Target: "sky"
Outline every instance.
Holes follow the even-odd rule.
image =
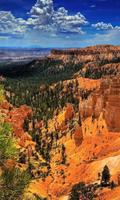
[[[0,47],[31,47],[58,48],[81,47],[94,45],[101,44],[107,44],[120,45],[120,0],[6,0],[0,0]]]

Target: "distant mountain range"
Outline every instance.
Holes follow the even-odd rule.
[[[47,48],[43,49],[45,48],[8,48],[10,47],[4,48],[0,47],[0,63],[12,61],[13,62],[22,61],[26,61],[26,60],[30,61],[37,58],[42,57],[49,54],[51,49]]]

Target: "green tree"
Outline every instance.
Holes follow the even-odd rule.
[[[107,165],[105,165],[103,171],[102,172],[102,176],[101,183],[102,185],[106,185],[109,184],[110,180],[110,171]]]
[[[73,186],[73,187],[70,194],[70,200],[77,200],[81,199],[86,200],[92,200],[97,196],[95,195],[96,187],[93,185],[88,185],[86,186],[84,182],[81,182],[77,184]]]
[[[35,194],[34,193],[35,200],[47,200],[47,198],[44,198],[39,196]]]
[[[62,156],[62,162],[60,163],[65,164],[66,164],[66,152],[65,154],[66,149],[64,145],[65,144],[62,144],[62,148],[61,152]]]
[[[26,171],[21,171],[21,170],[17,168],[13,168],[12,170],[4,170],[1,177],[0,184],[0,189],[1,187],[0,194],[0,199],[3,200],[22,200],[23,198],[23,193],[25,188],[29,182],[30,180],[30,176],[28,172]]]
[[[0,85],[0,103],[2,103],[4,101],[5,97],[4,93],[4,89],[3,85]]]
[[[22,171],[13,164],[13,165],[14,166],[10,167],[6,164],[8,160],[14,161],[12,162],[15,163],[17,162],[18,154],[19,153],[16,148],[16,144],[15,140],[12,135],[12,130],[11,126],[7,123],[0,123],[0,168],[1,172],[0,181],[0,200],[23,200],[22,195],[26,186],[29,182],[30,180],[30,176],[28,172],[26,171]]]
[[[11,126],[7,123],[0,123],[0,165],[2,165],[3,164],[5,160],[10,159],[17,159],[17,151],[16,147],[15,140],[12,136],[12,130]]]

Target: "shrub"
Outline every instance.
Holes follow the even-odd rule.
[[[84,200],[89,200],[87,199],[92,200],[94,199],[96,195],[95,194],[96,187],[93,185],[88,185],[86,186],[84,182],[81,182],[81,183],[74,185],[71,191],[70,198],[70,200],[81,200],[79,199]]]

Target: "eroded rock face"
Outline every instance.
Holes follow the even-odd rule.
[[[13,108],[9,113],[5,121],[10,123],[12,125],[13,129],[14,136],[19,140],[19,145],[23,147],[25,146],[26,141],[32,141],[32,139],[30,135],[28,133],[24,132],[23,126],[24,122],[25,119],[29,117],[32,113],[31,107],[30,109],[28,106],[24,105],[18,108]]]
[[[120,50],[120,47],[119,46],[107,45],[95,45],[97,46],[92,46],[84,48],[71,49],[67,50],[69,49],[61,50],[53,49],[52,52],[52,54],[60,55],[64,54],[66,55],[70,55],[71,53],[71,55],[75,54],[77,55],[82,54],[80,55],[94,54],[102,52],[103,53],[107,53],[108,51],[110,52],[114,52],[117,48],[118,54]]]
[[[79,109],[81,114],[81,117],[83,120],[87,118],[93,116],[91,117],[98,118],[100,116],[100,112],[101,113],[104,106],[103,107],[104,103],[104,99],[102,95],[98,92],[98,93],[96,92],[91,95],[85,100],[80,99]]]
[[[65,120],[66,122],[73,118],[74,114],[74,109],[72,104],[68,103],[66,106],[65,115]]]
[[[106,79],[102,81],[101,86],[99,90],[94,92],[85,100],[80,99],[79,112],[80,110],[81,117],[83,120],[89,117],[97,118],[99,117],[101,112],[105,113],[104,114],[104,117],[109,131],[113,131],[118,132],[120,131],[120,79],[118,78],[113,78],[106,80]]]
[[[83,140],[83,135],[82,128],[78,125],[75,130],[74,135],[75,145],[78,147],[82,144]]]
[[[51,53],[50,57],[53,58],[61,60],[64,60],[64,62],[68,62],[70,60],[75,59],[75,62],[93,62],[102,60],[103,61],[107,61],[105,60],[112,61],[115,57],[116,59],[120,57],[120,48],[119,46],[105,45],[96,45],[98,46],[86,47],[88,48],[73,49],[59,50],[55,49],[51,51]]]
[[[79,108],[82,120],[87,118],[91,116],[92,116],[93,112],[93,99],[90,95],[90,98],[89,96],[87,100],[83,100],[81,98],[80,101]]]
[[[110,92],[108,96],[108,100],[107,101],[105,110],[104,115],[109,131],[120,131],[120,79],[116,78],[114,78],[112,82],[111,89],[110,87]]]

